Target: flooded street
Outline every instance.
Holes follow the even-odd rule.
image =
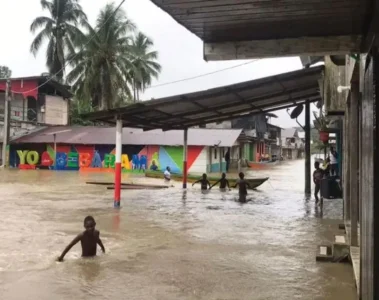
[[[249,172],[247,176],[263,177],[270,176],[270,180],[249,195],[252,201],[244,205],[235,202],[237,191],[221,193],[216,188],[206,195],[201,193],[198,185],[183,192],[178,182],[177,187],[164,190],[122,190],[122,208],[119,212],[113,209],[113,191],[106,190],[104,186],[85,185],[88,180],[112,181],[112,174],[85,174],[76,172],[26,171],[0,171],[0,230],[2,238],[0,245],[0,295],[3,300],[99,299],[184,300],[190,299],[219,300],[286,300],[299,299],[346,300],[357,299],[352,267],[348,264],[315,263],[317,245],[331,241],[337,232],[342,212],[342,201],[325,200],[323,212],[315,208],[313,200],[304,200],[304,161],[287,162],[271,171]],[[55,261],[65,247],[83,228],[83,219],[87,214],[95,217],[107,253],[94,259],[81,259],[80,243],[67,254],[64,264]],[[133,181],[161,183],[161,180],[138,178]]]

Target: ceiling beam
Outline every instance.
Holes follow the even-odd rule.
[[[292,97],[291,94],[300,93],[304,96],[299,96],[305,98],[309,95],[313,95],[314,93],[318,93],[314,84],[308,84],[305,86],[298,86],[294,88],[288,89],[285,94],[281,91],[275,91],[272,93],[270,93],[251,98],[246,98],[245,101],[247,105],[251,104],[255,106],[255,103],[273,98],[281,97],[282,96],[287,98]],[[220,110],[229,109],[229,108],[237,106],[241,104],[241,103],[228,103],[206,108],[206,109],[191,111],[183,112],[185,113],[174,114],[173,117],[175,119],[186,117],[194,116],[202,113],[218,111],[220,115]],[[162,119],[161,117],[149,118],[150,121],[158,121]],[[233,93],[237,91],[229,88],[229,93],[233,91]],[[172,118],[165,118],[166,123]],[[223,92],[225,96],[225,88]],[[190,97],[188,100],[192,100]],[[246,109],[243,110],[246,111]]]
[[[216,122],[220,122],[231,119],[236,118],[248,116],[250,115],[248,110],[244,109],[239,109],[232,112],[228,112],[224,113],[220,116],[214,115],[209,116],[200,118],[194,118],[191,122],[183,121],[178,123],[174,123],[165,122],[165,127],[172,128],[179,126],[183,126],[188,127],[194,126]],[[319,93],[315,92],[314,94],[310,94],[306,96],[301,96],[291,99],[291,102],[294,100],[296,104],[292,103],[288,103],[289,99],[278,101],[270,104],[265,107],[257,107],[255,112],[252,112],[252,114],[260,114],[265,113],[269,111],[281,110],[283,105],[287,109],[287,106],[292,107],[298,104],[302,101],[314,102],[319,101]],[[311,99],[309,100],[303,100],[305,99]],[[273,110],[269,109],[273,107]]]
[[[273,57],[298,56],[298,55],[317,56],[332,55],[352,53],[359,53],[361,44],[361,36],[335,36],[333,37],[310,37],[264,40],[257,40],[236,42],[214,43],[204,43],[204,60],[209,61],[262,58]]]
[[[241,117],[240,115],[236,115],[230,114],[232,115],[226,116],[222,119],[212,120],[204,120],[196,122],[197,123],[194,122],[190,124],[184,124],[184,127],[182,124],[174,126],[171,127],[171,129],[184,129],[182,128],[189,127],[203,125],[215,122],[215,121],[219,121],[232,120]],[[284,105],[283,103],[283,106],[272,108],[267,108],[264,112],[264,113],[268,113],[271,112],[288,108],[294,107],[294,105],[292,104]],[[243,117],[246,117],[255,115],[262,114],[262,112],[258,111],[243,115]],[[304,104],[307,102],[311,103],[316,101],[310,101],[304,100],[298,102],[297,105]],[[170,129],[166,129],[166,130],[170,130]]]

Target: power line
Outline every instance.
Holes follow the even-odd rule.
[[[154,85],[147,88],[148,89],[164,86],[176,83],[182,82],[199,78],[222,72],[225,71],[239,67],[253,63],[260,60],[261,59],[257,59],[237,65],[230,67],[222,69],[207,73],[202,74],[195,76],[182,79],[165,83]]]
[[[95,37],[99,32],[106,24],[117,12],[119,10],[126,0],[122,0],[120,3],[110,16],[105,21],[100,27],[98,31],[91,36],[88,40],[81,48],[79,52],[74,55],[71,59],[67,61],[61,69],[43,83],[35,88],[32,89],[28,91],[21,92],[22,94],[27,93],[29,93],[37,90],[45,85],[52,80],[57,75],[65,69],[71,61],[75,59],[84,49]],[[15,93],[21,93],[13,90],[10,92]],[[58,10],[59,8],[59,3],[58,5]]]

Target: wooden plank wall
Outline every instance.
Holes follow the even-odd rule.
[[[379,89],[377,81],[379,80],[379,56],[376,49],[374,49],[372,58],[361,74],[361,81],[363,81],[362,100],[362,143],[364,143],[364,147],[362,147],[360,181],[362,182],[361,195],[362,206],[361,216],[361,259],[360,299],[370,300],[379,299],[379,198],[379,157],[377,152],[379,144],[379,130],[378,132],[379,121],[377,117],[379,106],[379,100],[378,95]],[[365,64],[366,62],[362,60],[361,63]]]

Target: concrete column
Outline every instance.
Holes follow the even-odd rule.
[[[358,122],[359,108],[359,84],[351,83],[350,114],[350,132],[349,139],[350,157],[349,161],[350,165],[350,207],[351,229],[351,236],[350,238],[351,246],[358,246],[358,228],[359,198],[359,190],[358,175],[359,167],[358,163],[359,159],[359,126]]]
[[[184,134],[183,153],[183,189],[186,189],[187,187],[187,181],[188,167],[187,163],[188,157],[188,128],[184,129]]]
[[[115,167],[115,180],[114,201],[114,207],[116,208],[120,208],[121,188],[121,167],[122,145],[122,120],[119,118],[117,118],[116,129],[116,146]]]
[[[349,165],[350,157],[350,146],[349,148],[350,142],[350,125],[349,121],[350,103],[347,103],[346,108],[344,119],[344,141],[343,152],[344,150],[343,159],[343,164],[344,180],[343,184],[344,190],[343,188],[344,211],[344,217],[345,221],[350,220],[350,163]]]
[[[310,104],[308,101],[305,105],[305,194],[311,195],[311,160],[310,141],[311,136],[310,115]]]

